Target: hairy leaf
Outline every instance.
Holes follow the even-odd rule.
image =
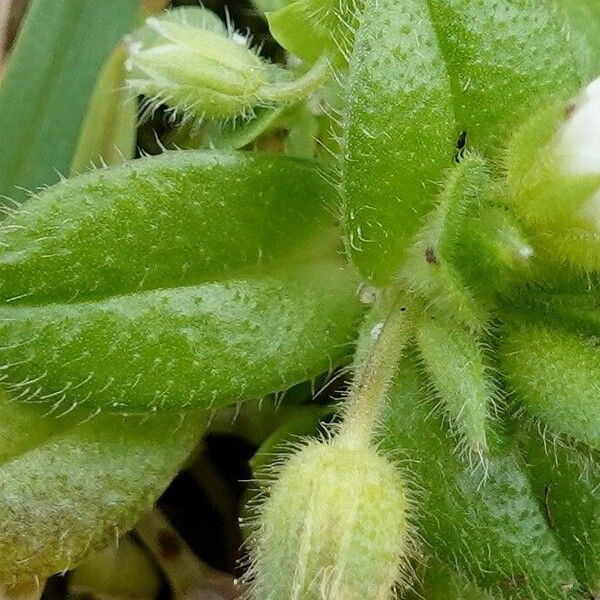
[[[600,590],[600,468],[597,455],[573,446],[558,442],[548,433],[544,439],[529,419],[522,419],[518,426],[518,440],[523,449],[528,468],[528,473],[549,525],[555,532],[564,553],[569,556],[579,578],[590,596]]]
[[[390,401],[386,415],[386,429],[381,432],[382,447],[407,458],[414,476],[414,483],[420,502],[416,521],[421,534],[430,548],[443,563],[454,565],[484,588],[492,588],[500,597],[544,600],[554,600],[565,597],[577,584],[572,568],[547,525],[527,476],[525,466],[507,438],[496,429],[488,434],[489,450],[486,472],[481,467],[473,471],[455,455],[455,441],[435,410],[435,402],[426,391],[427,383],[418,373],[413,363],[407,359],[400,367],[396,384],[390,395]]]
[[[438,313],[428,313],[419,320],[416,330],[416,337],[423,364],[430,377],[435,394],[443,403],[453,425],[461,437],[461,442],[466,450],[476,456],[484,459],[488,446],[487,437],[491,410],[493,406],[494,390],[484,360],[484,356],[480,342],[459,323],[451,320]]]
[[[280,270],[195,285],[152,290],[94,301],[0,308],[0,338],[5,344],[0,351],[5,388],[18,393],[18,399],[25,402],[43,402],[59,413],[83,406],[93,413],[98,408],[117,412],[171,410],[186,408],[206,408],[259,397],[288,387],[332,368],[349,355],[351,338],[360,310],[355,291],[356,281],[339,260],[323,260],[293,266]]]
[[[419,225],[420,219],[434,204],[436,184],[441,178],[443,170],[451,165],[456,134],[450,86],[444,61],[426,5],[422,0],[372,0],[365,5],[350,62],[345,123],[345,148],[342,167],[342,181],[347,249],[363,275],[378,284],[387,283],[393,278]]]
[[[0,408],[2,426],[10,429],[12,439],[19,439],[25,426],[35,433],[43,432],[36,441],[18,449],[13,446],[10,457],[3,453],[0,471],[0,582],[9,583],[15,579],[36,576],[43,578],[72,567],[88,552],[102,547],[132,527],[143,511],[150,507],[180,467],[196,442],[207,415],[190,413],[184,419],[179,415],[132,417],[102,415],[87,421],[80,414],[67,420],[45,417],[33,408],[20,406],[3,398]]]
[[[287,50],[305,61],[314,62],[322,55],[326,55],[338,65],[343,65],[348,58],[351,51],[358,18],[363,4],[363,0],[295,0],[267,14],[270,30],[274,38]]]
[[[98,170],[51,187],[12,212],[2,225],[3,248],[0,252],[0,296],[6,301],[0,309],[0,355],[5,385],[21,401],[46,403],[59,413],[80,406],[123,412],[210,406],[259,397],[313,377],[334,366],[349,353],[348,344],[360,311],[353,274],[337,259],[329,241],[333,225],[329,208],[333,192],[312,163],[279,156],[191,151],[167,153],[158,158],[133,161],[112,169]]]
[[[466,133],[468,146],[497,154],[508,134],[536,108],[544,106],[555,97],[568,97],[576,92],[584,81],[574,46],[567,30],[552,2],[535,0],[427,0],[450,75],[458,128]]]
[[[539,418],[555,432],[565,434],[600,451],[600,403],[598,399],[600,392],[600,351],[597,346],[598,341],[592,332],[566,328],[525,318],[513,317],[505,326],[499,351],[501,366],[510,386],[518,395],[518,399],[532,415]]]

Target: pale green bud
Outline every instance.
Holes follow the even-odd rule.
[[[246,38],[237,34],[230,35],[214,16],[190,19],[189,12],[172,11],[164,16],[147,18],[145,26],[129,39],[129,55],[127,66],[129,73],[128,84],[135,92],[151,98],[154,105],[163,103],[172,108],[174,112],[198,118],[210,118],[217,119],[230,118],[251,112],[252,108],[260,103],[259,90],[267,81],[269,67],[248,47]],[[209,13],[204,9],[196,8],[201,13]]]
[[[394,597],[394,587],[404,582],[411,540],[407,515],[409,507],[403,480],[394,466],[370,447],[349,447],[334,443],[312,442],[286,462],[262,507],[254,539],[252,574],[252,600],[388,600]]]

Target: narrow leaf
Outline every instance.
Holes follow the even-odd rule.
[[[434,206],[437,186],[444,169],[452,165],[456,132],[450,86],[443,55],[437,46],[437,35],[431,23],[428,6],[420,0],[369,0],[362,15],[349,65],[342,174],[345,224],[348,250],[362,274],[378,285],[387,283],[395,277],[424,215]]]
[[[117,164],[133,157],[136,133],[137,107],[136,99],[125,87],[125,68],[124,63],[126,54],[124,48],[119,46],[111,55],[104,66],[96,83],[90,102],[89,108],[83,124],[75,154],[71,166],[71,173],[76,174],[89,169],[96,165],[110,165]]]
[[[459,322],[448,320],[438,313],[425,315],[420,321],[416,331],[416,338],[425,368],[429,375],[436,396],[441,399],[454,427],[459,434],[466,449],[476,457],[483,458],[487,452],[487,433],[494,392],[485,364],[481,346],[476,336],[465,330]]]
[[[59,173],[68,174],[97,75],[104,61],[121,36],[133,25],[140,3],[136,0],[34,0],[14,49],[0,89],[0,136],[4,150],[0,155],[0,194],[20,201],[26,197],[26,192],[19,188],[33,189],[56,181]]]

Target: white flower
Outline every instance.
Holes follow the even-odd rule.
[[[600,174],[600,77],[588,85],[580,96],[575,102],[567,119],[559,131],[559,145],[565,161],[565,167],[569,173],[576,175],[591,175]]]
[[[598,191],[589,198],[582,206],[576,215],[585,222],[592,226],[595,231],[600,231],[600,191]]]

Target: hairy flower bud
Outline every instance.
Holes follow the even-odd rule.
[[[164,16],[147,18],[145,26],[130,39],[127,66],[130,73],[128,84],[135,91],[152,99],[152,104],[165,103],[177,113],[181,112],[199,118],[229,118],[245,114],[260,102],[256,92],[267,80],[268,66],[248,47],[246,39],[241,36],[230,35],[214,16],[207,17],[208,10],[197,8],[198,15],[192,20],[187,17],[189,12],[172,11]]]
[[[263,505],[254,542],[252,600],[387,600],[393,596],[393,587],[403,581],[403,570],[410,545],[410,528],[407,519],[408,503],[403,482],[395,467],[369,447],[346,447],[336,443],[319,443],[313,442],[291,458],[284,466],[268,500]]]

